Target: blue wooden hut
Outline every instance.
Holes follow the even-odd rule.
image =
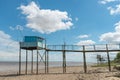
[[[40,37],[36,36],[25,36],[22,43],[21,41],[20,44],[20,48],[23,49],[32,50],[39,49],[43,49],[44,47],[43,41],[44,39]]]

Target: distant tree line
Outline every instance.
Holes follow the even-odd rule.
[[[114,62],[119,63],[120,63],[120,52],[118,52],[114,60]]]

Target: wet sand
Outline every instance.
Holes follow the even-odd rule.
[[[44,69],[40,69],[39,72],[39,73],[37,76],[35,73],[37,72],[35,70],[33,75],[32,73],[31,75],[30,71],[29,70],[28,75],[15,75],[18,73],[16,72],[11,72],[15,74],[10,74],[9,72],[9,75],[6,71],[6,73],[2,73],[0,77],[0,80],[120,80],[120,78],[114,76],[116,75],[120,75],[119,72],[120,74],[120,72],[116,71],[109,72],[107,68],[99,67],[88,67],[87,70],[88,70],[86,74],[84,72],[83,67],[67,67],[67,71],[64,75],[62,72],[63,71],[61,67],[53,67],[55,68],[51,68],[50,67],[49,72],[48,74],[44,74]],[[26,73],[23,71],[22,71],[22,74]]]

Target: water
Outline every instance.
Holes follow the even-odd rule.
[[[14,71],[18,72],[19,70],[19,63],[17,62],[0,62],[0,72],[8,72],[13,71],[16,72]],[[56,61],[52,62],[49,62],[49,67],[62,67],[62,62],[60,61]],[[81,66],[84,64],[81,62],[67,62],[66,65],[69,66]],[[40,62],[39,65],[39,69],[44,69],[44,63]],[[22,67],[21,65],[22,70],[25,70],[25,66],[26,66],[25,62],[23,62],[21,63]],[[28,70],[32,69],[31,68],[31,62],[28,62]],[[36,69],[36,62],[33,63],[33,68]],[[88,64],[89,64],[89,63],[88,62]]]

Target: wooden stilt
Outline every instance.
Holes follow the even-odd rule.
[[[64,63],[65,70],[64,70],[66,74],[66,52],[64,52],[64,57],[65,61],[64,59],[65,63],[64,61],[65,65]]]
[[[46,45],[46,38],[45,40],[45,73],[47,73],[47,56]]]
[[[47,69],[46,71],[47,67],[47,61],[46,54],[46,50],[45,53],[45,73],[47,73]]]
[[[64,50],[62,54],[63,55],[62,58],[63,56],[63,61],[62,65],[63,69],[63,74],[64,72]],[[62,45],[62,47],[63,47],[63,46]]]
[[[46,56],[47,60],[47,65],[46,63],[47,69],[47,73],[49,73],[49,51],[47,51],[47,58]]]
[[[36,70],[36,74],[38,74],[38,55],[39,53],[37,48],[37,59]]]
[[[27,74],[27,69],[28,57],[28,51],[26,49],[26,69],[25,74]]]
[[[107,43],[106,45],[106,50],[107,54],[108,62],[109,71],[111,71],[111,66],[109,54],[108,47]]]
[[[19,75],[21,75],[21,47],[19,50]]]
[[[65,45],[63,45],[63,73],[66,73],[66,60],[65,49]]]
[[[87,73],[87,69],[86,60],[85,50],[85,46],[83,46],[83,54],[84,66],[84,72]]]
[[[33,49],[32,51],[31,60],[32,58],[31,65],[31,72],[33,75]]]
[[[95,44],[94,46],[93,44],[94,52],[96,49]]]

